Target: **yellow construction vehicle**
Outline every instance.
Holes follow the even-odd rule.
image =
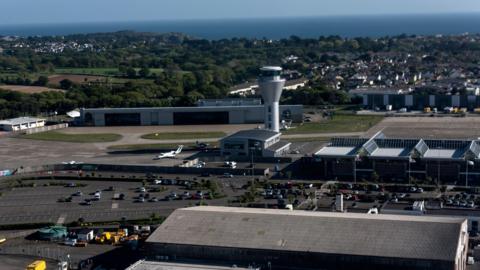
[[[46,270],[46,261],[42,260],[39,260],[35,261],[27,266],[26,270]]]
[[[100,235],[95,237],[95,241],[98,243],[102,244],[106,242],[110,241],[111,237],[111,233],[109,232],[104,232]]]

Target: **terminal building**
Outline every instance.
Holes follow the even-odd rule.
[[[196,107],[164,107],[142,108],[97,108],[81,109],[77,124],[87,126],[137,126],[160,125],[186,125],[219,124],[256,124],[264,122],[264,106],[258,101],[235,99],[237,100],[230,99],[226,100],[201,100]],[[281,119],[296,122],[301,122],[303,118],[303,105],[282,105],[279,109]]]
[[[480,185],[480,141],[474,140],[409,139],[401,138],[387,138],[380,132],[369,138],[332,138],[329,144],[318,151],[313,158],[305,162],[304,167],[314,170],[313,175],[327,179],[352,180],[358,181],[363,180],[379,180],[383,182],[402,182],[406,183],[411,179],[429,180],[434,184]]]
[[[378,215],[328,212],[292,211],[285,210],[202,206],[175,210],[146,241],[147,257],[167,257],[178,260],[198,260],[203,263],[212,262],[225,262],[230,264],[263,266],[262,269],[346,269],[350,270],[361,269],[418,269],[465,270],[468,245],[467,222],[465,218],[455,218],[424,216],[388,215]]]

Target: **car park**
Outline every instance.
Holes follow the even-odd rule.
[[[148,202],[158,202],[158,199],[155,197],[153,197],[149,199]]]
[[[467,203],[467,207],[470,208],[475,208],[475,205],[473,201],[468,201]]]
[[[80,203],[82,205],[89,206],[93,205],[92,204],[91,200],[87,199],[84,200],[84,201]]]

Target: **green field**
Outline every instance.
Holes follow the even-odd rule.
[[[97,134],[93,133],[87,134],[69,134],[63,133],[56,131],[46,131],[48,132],[35,133],[33,134],[21,135],[20,138],[49,141],[56,141],[78,143],[89,143],[108,142],[112,142],[120,140],[122,136],[118,134],[106,133],[101,133]]]
[[[156,140],[160,140],[191,139],[197,139],[216,138],[220,138],[226,136],[226,133],[222,132],[174,132],[162,133],[158,132],[160,133],[154,133],[142,135],[141,138],[145,139]]]
[[[121,75],[118,69],[119,68],[55,68],[55,73],[62,74],[78,74],[85,75],[106,76],[119,76]],[[153,73],[158,73],[156,74],[163,72],[163,68],[150,68],[150,72]],[[137,72],[141,69],[139,68],[135,68]]]
[[[305,123],[297,126],[293,128],[282,132],[284,134],[312,133],[320,133],[353,132],[361,132],[366,131],[381,121],[385,117],[381,116],[361,115],[341,114],[337,114],[330,120],[325,120],[321,122],[317,122]]]

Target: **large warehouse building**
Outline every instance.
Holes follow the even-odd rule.
[[[200,260],[204,262],[227,262],[231,264],[247,265],[251,264],[262,265],[266,269],[388,269],[416,269],[465,270],[468,245],[467,224],[466,219],[415,216],[377,215],[324,212],[294,211],[271,209],[261,209],[201,206],[175,210],[147,240],[147,249],[152,257],[165,256],[179,260]]]
[[[338,178],[344,180],[372,180],[373,175],[383,181],[402,181],[406,182],[411,178],[426,180],[430,179],[436,183],[463,185],[480,185],[480,142],[475,140],[455,140],[421,139],[387,138],[380,132],[370,138],[333,138],[329,144],[318,151],[309,164],[302,164],[315,171],[316,176],[328,179]]]
[[[210,124],[255,124],[264,122],[264,105],[243,105],[245,102],[231,102],[227,104],[223,102],[217,102],[218,106],[210,104],[210,106],[203,105],[195,107],[165,107],[143,108],[107,108],[85,109],[80,110],[81,115],[78,120],[78,124],[89,126],[135,126],[158,125],[187,125]],[[282,120],[291,120],[294,122],[301,122],[303,117],[303,105],[282,105],[280,108],[280,115]]]
[[[467,108],[469,111],[480,107],[480,96],[472,95],[451,95],[439,94],[435,95],[401,94],[393,94],[389,93],[387,94],[361,94],[363,100],[363,104],[366,108],[373,109],[378,108],[385,109],[387,105],[391,105],[394,110],[405,108],[413,110],[422,110],[426,107],[437,108],[438,110],[442,110],[446,107],[450,107]]]

